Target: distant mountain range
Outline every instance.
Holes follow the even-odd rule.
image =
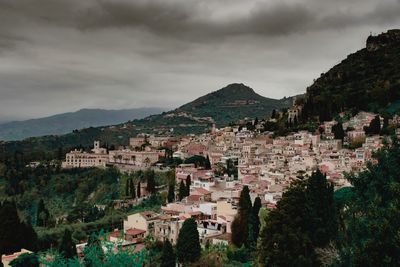
[[[59,114],[47,117],[22,121],[17,121],[0,124],[0,140],[10,141],[11,140],[21,140],[30,137],[34,137],[48,135],[57,135],[69,133],[76,129],[81,129],[91,127],[95,127],[107,125],[112,125],[146,117],[150,115],[163,112],[164,110],[160,108],[136,108],[132,109],[115,110],[95,109],[84,109],[74,112]]]

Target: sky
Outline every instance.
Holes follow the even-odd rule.
[[[205,94],[236,82],[244,83],[263,96],[277,98],[303,93],[314,80],[348,55],[364,47],[366,39],[370,33],[377,34],[400,26],[400,0],[204,0],[0,0],[0,121],[41,117],[86,108],[118,109],[140,107],[156,107],[175,108]]]

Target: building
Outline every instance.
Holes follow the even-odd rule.
[[[100,147],[100,141],[94,141],[94,147],[91,151],[91,153],[85,152],[86,151],[76,149],[66,154],[66,159],[62,163],[61,168],[80,168],[101,167],[105,167],[109,161],[109,157],[106,149]]]

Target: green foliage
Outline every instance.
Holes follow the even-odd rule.
[[[278,203],[276,209],[270,212],[266,218],[265,226],[262,231],[260,241],[258,245],[258,260],[260,264],[276,266],[314,266],[319,265],[319,260],[315,251],[316,248],[327,246],[331,241],[335,241],[337,236],[338,226],[336,212],[336,208],[333,197],[333,186],[327,182],[326,177],[317,170],[308,180],[297,181],[293,182],[288,190],[284,193],[282,198]]]
[[[365,128],[365,130],[366,134],[373,135],[375,135],[380,134],[381,128],[380,120],[380,116],[378,115],[376,115],[374,119],[372,119],[369,126]]]
[[[163,243],[163,248],[161,258],[161,262],[160,267],[175,267],[176,265],[176,256],[172,246],[168,239]]]
[[[337,139],[343,140],[345,136],[345,134],[342,123],[340,122],[339,122],[332,127],[332,131],[334,134],[334,138]]]
[[[187,188],[184,183],[182,179],[179,186],[179,189],[178,196],[180,202],[184,197],[188,196],[187,195]]]
[[[252,206],[250,197],[249,192],[249,188],[246,186],[244,186],[241,192],[239,202],[238,209],[238,213],[232,223],[232,240],[233,244],[240,248],[244,244],[247,248],[249,245],[248,239],[249,237],[249,218],[251,214],[252,210]],[[255,223],[253,216],[251,216],[251,223]],[[252,231],[251,236],[252,240],[255,234]],[[250,226],[253,227],[253,225]]]
[[[353,186],[351,193],[347,192],[348,197],[346,201],[347,205],[342,210],[344,221],[344,230],[346,238],[342,245],[340,265],[345,266],[397,266],[400,261],[400,245],[399,240],[400,218],[400,206],[399,202],[400,184],[400,146],[397,140],[394,140],[392,146],[386,149],[378,151],[374,156],[378,163],[374,164],[369,163],[366,170],[358,174],[352,174],[347,177]]]
[[[25,223],[21,221],[17,213],[17,210],[14,202],[4,201],[2,204],[0,201],[0,254],[11,254],[14,252],[18,251],[22,248],[33,250],[36,250],[37,236],[31,225],[29,223]]]
[[[33,253],[24,253],[22,254],[12,261],[10,262],[10,266],[13,267],[39,267],[39,259],[37,255]]]
[[[151,193],[149,194],[154,194],[156,193],[156,189],[155,174],[154,170],[148,169],[144,172],[144,177],[147,183],[147,192]]]
[[[197,228],[197,224],[193,218],[188,218],[190,219],[185,220],[183,224],[181,230],[180,228],[177,244],[177,255],[179,262],[184,264],[194,262],[199,259],[201,254],[201,250],[199,238],[199,234]]]
[[[72,240],[71,232],[67,229],[66,228],[59,247],[59,252],[64,258],[68,259],[73,258],[77,255],[76,250],[76,248],[74,243]]]
[[[170,203],[174,202],[175,198],[175,184],[169,184],[168,187],[168,194],[167,198],[169,204]]]

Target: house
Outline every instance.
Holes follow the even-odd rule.
[[[144,230],[145,232],[144,236],[146,236],[153,233],[154,228],[154,224],[158,221],[158,214],[150,211],[144,211],[146,212],[141,212],[130,215],[125,219],[123,223],[124,225],[124,232],[126,233],[128,230],[133,229],[140,230]],[[137,233],[132,231],[131,231],[131,233]]]

